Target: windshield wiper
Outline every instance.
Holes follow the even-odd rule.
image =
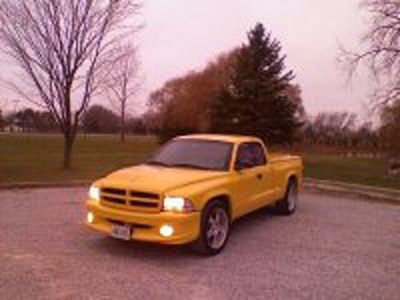
[[[192,164],[188,163],[178,163],[176,164],[172,164],[168,166],[172,167],[176,167],[191,168],[203,170],[212,170],[212,168],[210,168],[202,166]]]
[[[148,160],[150,161],[146,161],[145,164],[152,165],[162,166],[166,167],[170,167],[170,165],[166,163],[160,161],[154,160]]]

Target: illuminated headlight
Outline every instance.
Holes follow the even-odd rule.
[[[173,227],[170,225],[162,225],[160,228],[160,235],[164,236],[165,237],[169,237],[173,235],[174,231]]]
[[[186,199],[182,197],[172,197],[168,196],[164,198],[163,205],[164,211],[179,212],[191,212],[193,209],[193,203],[188,199]]]
[[[100,200],[100,189],[94,186],[91,186],[89,190],[89,195],[90,199],[98,201]]]
[[[88,212],[87,217],[87,221],[90,225],[91,224],[94,222],[94,218],[95,218],[93,213],[92,212]]]

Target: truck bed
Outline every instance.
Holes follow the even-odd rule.
[[[287,154],[276,152],[272,152],[274,153],[269,153],[269,154],[268,158],[270,163],[275,163],[287,161],[296,160],[300,160],[302,159],[298,156]]]

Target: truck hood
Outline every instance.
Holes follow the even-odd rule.
[[[130,189],[137,191],[161,193],[166,193],[172,190],[188,185],[216,178],[225,175],[225,172],[198,170],[182,168],[170,168],[146,165],[140,165],[132,167],[126,168],[112,173],[106,177],[97,182],[98,187],[109,187]]]

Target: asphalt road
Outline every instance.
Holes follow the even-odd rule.
[[[118,241],[87,230],[81,223],[85,214],[83,204],[86,190],[79,188],[67,189],[56,189],[0,191],[0,299],[218,299],[399,299],[400,291],[400,206],[396,206],[307,193],[302,195],[300,206],[296,214],[290,217],[275,216],[267,210],[263,210],[242,219],[235,223],[228,246],[219,256],[209,258],[199,257],[193,254],[186,248]]]

